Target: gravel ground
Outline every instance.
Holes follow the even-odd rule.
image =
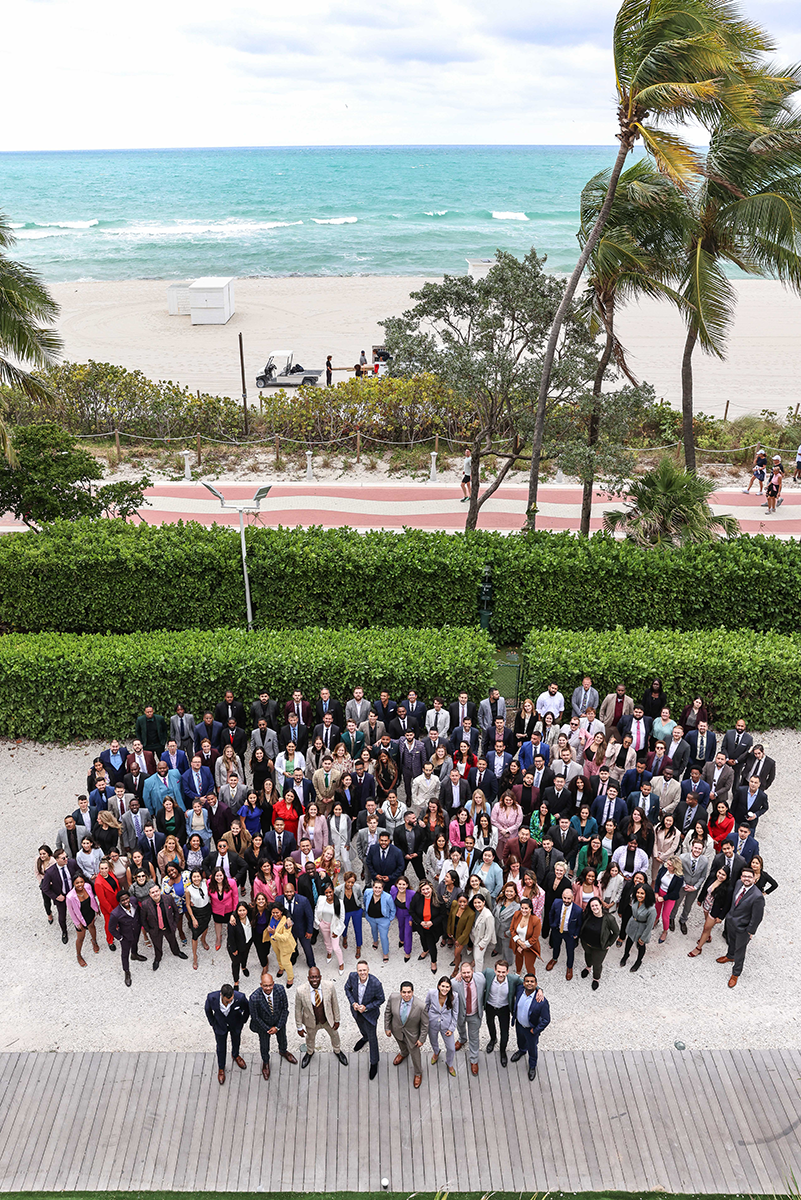
[[[64,813],[74,808],[93,756],[101,747],[91,744],[63,747],[0,740],[0,815],[9,839],[7,849],[17,869],[0,874],[0,911],[7,915],[0,953],[0,1050],[210,1050],[214,1044],[202,1011],[207,992],[230,980],[230,964],[226,951],[201,953],[199,970],[167,953],[157,976],[147,964],[132,963],[133,988],[125,988],[118,954],[108,952],[103,936],[98,956],[85,944],[86,971],[77,966],[73,941],[63,946],[57,921],[48,926],[32,867],[39,843],[53,844]],[[543,1049],[617,1048],[669,1048],[679,1039],[690,1049],[801,1047],[801,962],[795,946],[801,939],[801,908],[789,903],[798,841],[793,780],[801,762],[801,732],[782,730],[763,735],[767,752],[777,760],[777,780],[770,791],[771,809],[760,824],[759,839],[767,868],[781,887],[767,902],[765,919],[748,952],[744,972],[737,989],[726,988],[729,971],[714,958],[726,948],[718,931],[699,959],[686,958],[695,938],[675,932],[661,948],[652,938],[639,975],[620,970],[614,948],[608,956],[600,988],[595,994],[577,972],[569,984],[562,971],[542,972],[553,1020],[543,1040]],[[388,995],[408,976],[422,995],[434,979],[427,963],[417,963],[417,940],[409,965],[391,940],[388,966],[367,941],[366,956]],[[349,1013],[343,1009],[343,1046],[349,1052],[358,1034]],[[341,1001],[342,985],[334,963],[327,966],[317,957],[324,976],[337,979]],[[242,1052],[253,1055],[258,1045],[255,1035],[246,1030]],[[300,1042],[290,1015],[289,1046],[296,1053]],[[249,992],[258,985],[258,961],[244,987]],[[345,955],[347,971],[355,966],[353,943]],[[701,915],[696,909],[689,932],[697,936]],[[302,959],[295,978],[304,980],[307,972]],[[449,957],[439,961],[449,974]],[[14,887],[19,872],[23,886]]]

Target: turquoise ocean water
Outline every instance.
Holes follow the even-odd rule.
[[[182,278],[201,274],[272,275],[408,274],[465,272],[465,258],[491,257],[497,247],[522,256],[533,244],[555,271],[568,270],[576,260],[580,189],[588,178],[613,163],[615,147],[530,147],[265,148],[0,154],[0,209],[12,222],[19,240],[16,253],[51,281],[141,278]]]

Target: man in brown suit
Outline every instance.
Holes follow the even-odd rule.
[[[398,1067],[407,1057],[411,1056],[414,1070],[414,1088],[420,1088],[422,1081],[422,1069],[421,1050],[428,1033],[429,1018],[424,1006],[414,995],[413,983],[405,980],[401,985],[399,993],[391,993],[385,1009],[385,1030],[388,1037],[394,1036],[400,1050],[392,1064]]]
[[[598,713],[598,719],[605,725],[607,737],[613,729],[617,727],[617,722],[624,716],[633,714],[634,700],[626,694],[626,687],[622,683],[617,685],[616,692],[607,694],[601,704]]]
[[[158,970],[163,954],[163,943],[165,936],[173,955],[185,960],[189,956],[181,950],[176,939],[176,931],[178,920],[178,908],[172,895],[162,894],[158,884],[153,884],[150,889],[149,896],[141,902],[140,913],[143,929],[150,934],[154,950],[153,972]]]

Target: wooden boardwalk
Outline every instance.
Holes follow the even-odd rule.
[[[319,1052],[305,1072],[274,1057],[271,1081],[264,1083],[252,1052],[245,1073],[233,1068],[220,1088],[213,1053],[7,1053],[0,1056],[0,1191],[351,1191],[379,1192],[386,1176],[390,1192],[507,1190],[524,1192],[625,1190],[700,1193],[783,1193],[791,1172],[801,1170],[801,1052],[792,1050],[677,1052],[554,1052],[542,1051],[537,1080],[529,1084],[524,1062],[501,1069],[498,1054],[482,1055],[479,1077],[470,1077],[464,1054],[458,1055],[458,1079],[425,1063],[422,1089],[414,1091],[408,1064],[393,1069],[391,1055],[383,1052],[378,1078],[369,1083],[366,1054],[352,1055],[346,1069],[329,1053]]]

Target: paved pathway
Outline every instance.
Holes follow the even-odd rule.
[[[266,1084],[251,1053],[244,1073],[233,1066],[225,1086],[219,1087],[212,1053],[6,1053],[0,1056],[0,1191],[348,1191],[379,1192],[386,1177],[390,1192],[507,1190],[525,1193],[596,1191],[781,1194],[801,1161],[801,1052],[788,1050],[679,1052],[544,1052],[535,1083],[529,1083],[523,1062],[501,1069],[497,1054],[481,1056],[480,1076],[470,1077],[464,1053],[459,1055],[457,1080],[425,1062],[422,1088],[414,1091],[407,1063],[394,1069],[391,1055],[383,1052],[377,1081],[369,1082],[366,1054],[352,1055],[347,1069],[321,1051],[305,1071],[274,1058],[272,1079]],[[167,1022],[165,1037],[181,1037]]]

